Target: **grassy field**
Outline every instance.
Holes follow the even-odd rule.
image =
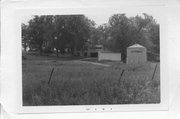
[[[50,105],[87,105],[110,104],[129,104],[160,103],[160,75],[159,62],[153,81],[152,77],[154,70],[156,64],[149,62],[145,64],[136,66],[129,66],[121,62],[98,62],[100,63],[112,65],[108,67],[87,63],[75,62],[74,60],[59,58],[49,57],[45,56],[27,55],[25,61],[24,59],[22,63],[23,77],[23,106]],[[52,68],[55,68],[49,85],[48,82]],[[124,70],[123,76],[121,78],[121,72]],[[96,62],[94,59],[92,62]]]

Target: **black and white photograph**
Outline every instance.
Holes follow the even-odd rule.
[[[137,104],[158,104],[161,102],[160,65],[160,25],[154,14],[142,13],[123,13],[101,14],[93,14],[42,15],[29,15],[22,17],[21,29],[22,51],[22,90],[23,106],[35,106],[88,105],[114,105]]]
[[[3,119],[50,119],[48,118],[57,119],[112,119],[179,119],[180,115],[180,97],[179,93],[180,85],[180,56],[178,52],[180,48],[179,46],[180,42],[179,37],[180,26],[179,22],[180,16],[179,12],[180,8],[180,0],[132,0],[94,0],[90,1],[84,0],[47,0],[43,1],[39,0],[34,1],[30,0],[3,0],[1,6],[1,53],[0,110],[0,114]]]

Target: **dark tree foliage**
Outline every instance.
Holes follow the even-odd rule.
[[[159,24],[157,24],[153,17],[149,15],[144,13],[143,15],[138,15],[134,17],[127,17],[126,14],[115,14],[110,17],[108,23],[103,24],[96,27],[94,21],[87,18],[86,16],[82,15],[48,15],[34,16],[34,18],[30,20],[28,25],[22,24],[22,45],[26,51],[27,46],[31,49],[35,49],[39,50],[41,55],[45,51],[52,50],[56,49],[56,55],[65,53],[69,53],[73,54],[77,51],[84,52],[88,47],[92,47],[99,44],[103,45],[105,50],[116,52],[120,52],[122,55],[122,60],[125,61],[126,59],[126,50],[128,46],[138,43],[146,47],[151,54],[159,54],[160,51]]]
[[[84,49],[85,44],[89,38],[90,36],[90,31],[93,26],[94,28],[94,23],[87,18],[83,15],[63,15],[59,16],[55,16],[55,35],[56,39],[55,46],[60,49],[61,53],[64,53],[66,48],[73,54],[76,50],[80,51]]]
[[[151,35],[150,36],[152,37],[150,37],[153,44],[153,49],[152,47],[153,50],[152,51],[158,54],[160,53],[160,42],[159,38],[160,40],[159,31],[159,25],[157,24],[153,24],[151,27],[150,31]]]
[[[90,33],[95,24],[94,22],[83,15],[56,15],[54,16],[49,15],[45,16],[36,16],[32,19],[29,21],[29,25],[26,26],[27,28],[27,32],[26,34],[24,28],[25,30],[25,25],[22,25],[23,33],[23,42],[25,38],[30,40],[29,48],[37,48],[40,52],[41,55],[43,53],[43,49],[49,48],[50,49],[56,49],[57,57],[60,49],[60,53],[65,53],[66,49],[73,54],[75,50],[82,51],[83,51],[85,44],[90,37]],[[28,36],[25,35],[28,34]]]
[[[51,27],[52,29],[52,16],[35,16],[34,18],[29,21],[28,30],[28,39],[30,40],[30,44],[29,47],[31,48],[35,48],[39,50],[41,55],[43,54],[43,48],[47,47],[47,46],[51,44],[48,44],[48,40],[52,39],[51,38],[50,32],[52,32]]]
[[[110,17],[109,21],[110,27],[110,34],[112,39],[114,40],[112,49],[115,52],[121,52],[122,56],[122,60],[125,60],[126,54],[126,49],[129,45],[131,42],[131,38],[130,40],[128,36],[130,35],[129,19],[128,19],[125,14],[116,14],[111,17]]]
[[[126,51],[127,47],[136,43],[138,43],[145,46],[149,50],[152,52],[160,53],[158,52],[159,46],[159,26],[153,18],[153,17],[148,15],[144,13],[143,16],[136,15],[138,16],[128,18],[125,14],[114,14],[114,15],[110,17],[108,24],[109,24],[109,27],[107,28],[109,33],[108,45],[109,50],[116,52],[121,52],[122,56],[122,60],[125,61],[126,59]]]
[[[24,24],[22,24],[22,46],[26,52],[28,45],[29,47],[30,40],[29,42],[28,36],[29,38],[28,33],[28,26]]]

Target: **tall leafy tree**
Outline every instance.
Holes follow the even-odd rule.
[[[29,45],[30,42],[28,32],[28,25],[24,24],[21,25],[22,29],[22,47],[23,47],[26,52]]]
[[[114,14],[109,20],[110,29],[110,33],[111,43],[109,43],[109,48],[113,51],[117,52],[121,52],[122,56],[122,60],[125,61],[126,57],[126,48],[129,46],[135,44],[133,43],[138,43],[147,47],[149,51],[150,50],[154,49],[157,53],[158,52],[159,40],[159,36],[158,27],[159,27],[156,23],[156,22],[153,18],[153,17],[146,14],[144,14],[141,16],[138,15],[134,17],[127,18],[125,14]],[[153,49],[152,47],[153,45]]]
[[[58,15],[54,16],[54,27],[53,38],[54,36],[53,41],[53,46],[56,50],[56,54],[58,57],[59,49],[61,53],[64,53],[65,49],[66,41],[66,36],[65,38],[66,34],[66,30],[67,32],[66,27],[66,18],[67,20],[66,16],[63,16]]]
[[[29,21],[29,36],[31,41],[30,43],[30,47],[34,47],[38,49],[39,50],[41,55],[43,54],[43,45],[45,42],[46,41],[45,36],[47,28],[46,23],[46,16],[35,16],[34,18]]]
[[[69,19],[69,23],[71,24],[69,28],[73,37],[74,37],[73,40],[74,46],[73,44],[74,48],[73,46],[73,51],[77,50],[80,51],[84,51],[84,47],[86,43],[90,37],[90,33],[93,26],[94,28],[94,22],[90,20],[86,17],[83,15],[74,15],[76,16],[71,16],[71,19]]]
[[[126,55],[126,49],[129,45],[131,43],[131,39],[128,38],[128,37],[130,34],[129,24],[129,20],[126,16],[125,14],[116,14],[111,17],[110,17],[109,21],[110,27],[110,34],[112,39],[114,40],[113,45],[115,47],[112,47],[112,51],[117,52],[121,52],[122,57],[122,61],[123,59],[125,62]]]
[[[160,38],[159,25],[158,24],[154,24],[151,26],[150,33],[151,34],[150,37],[153,44],[152,48],[154,53],[159,54],[160,52]]]

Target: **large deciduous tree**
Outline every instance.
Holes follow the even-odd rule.
[[[125,60],[126,56],[126,49],[129,45],[131,43],[131,39],[129,39],[130,31],[130,22],[128,18],[127,18],[125,14],[116,14],[112,16],[111,16],[109,20],[110,30],[111,39],[114,41],[112,42],[114,47],[112,47],[112,51],[117,52],[121,52],[123,62]]]
[[[159,24],[152,24],[150,28],[150,38],[153,44],[152,48],[152,52],[156,53],[157,54],[161,53],[160,52],[160,30],[159,32],[160,27]]]
[[[24,24],[22,24],[22,46],[24,49],[24,51],[27,51],[27,47],[28,47],[30,42],[29,37],[28,29],[28,25]]]
[[[72,52],[70,53],[74,54],[74,52],[78,50],[79,51],[83,51],[84,49],[85,44],[89,38],[90,36],[90,32],[92,27],[94,27],[94,22],[90,20],[83,15],[62,15],[60,16],[55,16],[56,31],[57,37],[57,44],[60,49],[60,51],[64,52],[65,48],[67,48]]]
[[[159,26],[153,18],[153,17],[146,14],[141,15],[143,16],[136,15],[138,16],[128,18],[125,14],[115,14],[109,18],[109,30],[110,34],[109,35],[110,39],[110,43],[108,43],[110,50],[114,51],[115,52],[121,52],[122,56],[122,60],[125,61],[126,57],[126,48],[129,46],[135,44],[133,43],[138,43],[147,47],[147,49],[152,51],[158,53],[159,49]]]
[[[43,54],[43,44],[45,43],[47,35],[46,36],[47,30],[47,26],[49,21],[48,21],[46,16],[35,16],[34,18],[29,21],[29,37],[31,42],[30,43],[30,47],[34,47],[38,49],[39,50],[41,55]]]

